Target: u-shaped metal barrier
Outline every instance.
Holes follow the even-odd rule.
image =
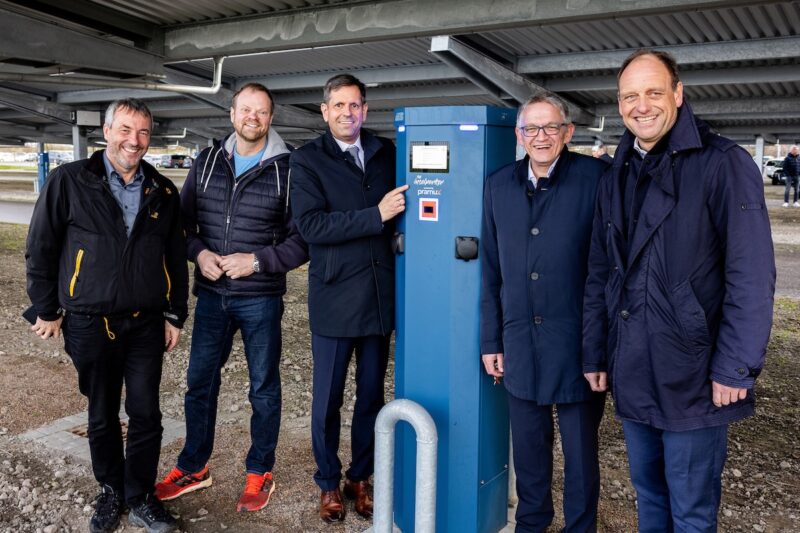
[[[424,408],[415,402],[405,399],[399,399],[386,404],[378,415],[375,428],[376,440],[375,446],[374,505],[373,527],[367,531],[377,533],[392,533],[397,530],[393,520],[395,435],[395,426],[398,421],[407,421],[415,429],[417,446],[416,462],[415,513],[414,521],[415,533],[434,533],[436,524],[436,479],[438,438],[435,424],[432,418]]]

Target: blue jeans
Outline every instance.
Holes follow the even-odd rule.
[[[281,319],[283,311],[282,296],[223,296],[201,288],[198,294],[187,378],[188,390],[185,396],[186,442],[176,465],[185,472],[196,472],[202,469],[208,461],[213,450],[218,399],[221,380],[221,370],[228,359],[235,333],[241,329],[250,380],[249,398],[252,408],[250,425],[251,445],[246,460],[246,472],[262,474],[271,471],[274,465],[281,415],[281,387],[279,369],[281,350]]]
[[[647,425],[623,420],[623,426],[630,465],[631,479],[637,492],[639,527],[639,532],[717,532],[717,515],[721,498],[721,476],[727,456],[727,425],[688,431],[674,432],[660,430]]]
[[[798,202],[798,176],[791,176],[785,175],[785,183],[784,202],[789,204],[789,194],[791,189],[793,189],[793,196],[792,202]]]

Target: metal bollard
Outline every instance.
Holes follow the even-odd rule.
[[[405,399],[397,399],[385,405],[378,415],[376,422],[374,506],[373,527],[366,531],[377,533],[391,533],[398,531],[393,521],[393,506],[395,429],[396,423],[401,420],[410,423],[415,430],[417,446],[416,464],[415,515],[415,533],[434,533],[436,524],[436,479],[438,435],[434,421],[424,408],[415,402]]]

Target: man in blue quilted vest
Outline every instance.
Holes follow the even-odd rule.
[[[289,150],[279,135],[270,128],[274,107],[270,91],[262,85],[250,82],[233,95],[230,117],[235,131],[199,154],[188,175],[181,193],[181,208],[187,236],[188,258],[196,263],[194,291],[197,299],[185,397],[186,441],[175,468],[156,486],[156,496],[163,501],[212,485],[208,462],[213,450],[221,370],[230,355],[234,334],[240,330],[249,371],[251,414],[251,445],[247,455],[245,488],[237,505],[237,511],[258,511],[266,506],[275,487],[272,475],[281,415],[281,386],[279,372],[281,349],[281,321],[287,273],[307,261],[307,248],[292,219],[289,203]]]

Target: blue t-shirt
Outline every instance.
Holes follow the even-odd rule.
[[[256,154],[249,156],[241,156],[234,147],[234,167],[237,178],[258,164],[261,160],[266,150],[266,144],[263,149]]]

